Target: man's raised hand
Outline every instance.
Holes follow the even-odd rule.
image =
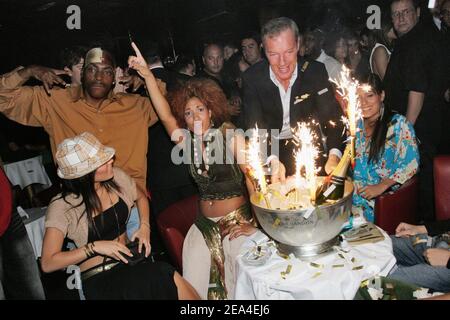
[[[30,76],[31,76],[42,82],[44,88],[47,94],[50,95],[50,91],[54,85],[60,85],[64,87],[66,86],[66,82],[59,75],[66,75],[70,74],[67,71],[40,66],[31,66],[30,69]]]

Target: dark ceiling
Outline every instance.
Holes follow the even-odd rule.
[[[165,54],[171,54],[173,50],[171,43],[172,39],[176,53],[182,51],[196,54],[202,42],[212,39],[225,40],[237,38],[244,32],[259,30],[261,22],[273,16],[286,15],[297,21],[301,27],[325,25],[331,26],[337,22],[350,25],[361,24],[367,18],[366,9],[369,4],[385,4],[386,0],[25,0],[0,0],[0,38],[3,44],[0,53],[1,64],[0,71],[4,71],[17,65],[34,63],[58,66],[58,52],[64,47],[76,44],[86,44],[98,39],[113,46],[118,56],[123,58],[129,54],[128,35],[129,29],[138,43],[148,39],[157,40],[162,47]],[[66,13],[67,6],[77,4],[81,10],[81,30],[67,30],[66,21],[70,14]]]

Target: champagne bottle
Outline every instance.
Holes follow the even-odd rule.
[[[320,205],[324,203],[328,200],[337,200],[343,197],[344,193],[344,189],[347,172],[349,166],[352,158],[352,144],[348,143],[345,150],[343,155],[339,163],[329,176],[325,178],[322,184],[317,188],[315,202],[316,206]]]

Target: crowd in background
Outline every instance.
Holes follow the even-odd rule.
[[[421,13],[416,0],[397,0],[392,3],[390,13],[384,15],[379,29],[369,30],[365,25],[358,28],[341,25],[331,32],[318,26],[311,26],[299,31],[297,60],[301,63],[314,61],[323,64],[328,78],[339,82],[343,66],[347,67],[355,79],[365,83],[375,75],[380,79],[376,95],[382,97],[380,105],[384,111],[384,104],[394,113],[403,115],[409,123],[395,120],[402,124],[401,130],[411,130],[415,151],[413,158],[421,160],[418,169],[420,184],[420,204],[418,222],[429,223],[434,221],[433,160],[439,154],[450,154],[450,131],[447,127],[450,119],[450,0],[438,1],[437,8]],[[220,88],[227,100],[222,106],[230,116],[230,121],[235,127],[246,129],[253,125],[252,111],[249,106],[251,87],[258,83],[254,75],[266,65],[273,65],[273,57],[267,56],[261,35],[256,32],[244,33],[239,39],[218,39],[204,44],[200,58],[181,53],[168,63],[155,42],[143,40],[139,45],[142,55],[155,78],[159,80],[158,85],[171,102],[171,97],[194,79],[209,79]],[[174,145],[167,132],[167,126],[157,110],[142,115],[149,138],[134,143],[140,146],[138,152],[146,154],[146,164],[136,161],[127,169],[134,173],[146,167],[146,173],[134,176],[141,191],[150,191],[151,220],[171,204],[199,192],[197,185],[189,174],[189,165],[175,165],[171,159],[171,153]],[[42,130],[18,125],[0,114],[0,160],[4,163],[19,161],[43,153],[48,173],[56,186],[60,183],[51,154],[56,150],[55,141],[49,141],[47,136]],[[152,101],[153,105],[157,105],[147,81],[133,68],[120,63],[115,66],[111,90],[116,94],[125,93],[134,93],[139,95],[136,101]],[[75,89],[83,83],[83,66],[89,50],[102,44],[94,43],[62,49],[60,69],[64,71],[65,82]],[[48,133],[50,119],[33,119],[27,122],[32,125],[42,122]],[[13,113],[5,106],[10,118],[24,119],[25,115]],[[118,148],[118,164],[124,164],[119,151],[127,142],[121,141]],[[29,76],[39,79],[39,70],[34,69]],[[335,102],[342,107],[346,104],[335,95]],[[369,131],[364,139],[370,138],[378,131]],[[327,84],[334,93],[335,84],[331,82]],[[323,148],[328,151],[331,159],[333,147]],[[5,88],[14,80],[9,79],[3,84]],[[24,207],[32,207],[34,203],[24,203]],[[387,138],[384,130],[383,144]],[[415,167],[411,175],[417,172]],[[62,99],[55,94],[55,99]]]

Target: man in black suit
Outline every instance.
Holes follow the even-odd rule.
[[[395,43],[394,50],[389,61],[383,82],[386,96],[385,103],[397,112],[405,116],[408,121],[414,125],[414,129],[419,142],[420,161],[419,174],[419,207],[417,221],[422,222],[434,221],[433,160],[438,153],[438,148],[443,133],[448,131],[447,123],[443,122],[444,117],[443,113],[445,105],[444,96],[446,90],[447,64],[445,57],[447,56],[439,33],[424,22],[419,20],[421,13],[419,0],[392,0],[390,8],[393,27],[398,37]]]
[[[250,67],[243,75],[243,112],[241,120],[245,129],[255,128],[256,123],[260,129],[274,129],[278,129],[278,133],[271,136],[272,147],[271,154],[277,154],[286,167],[287,175],[292,175],[295,171],[295,162],[292,152],[295,146],[292,142],[292,135],[291,128],[296,127],[298,122],[310,122],[314,119],[317,124],[312,126],[317,136],[317,142],[321,154],[316,164],[322,168],[322,174],[331,172],[342,156],[343,140],[343,125],[340,120],[341,112],[338,104],[334,97],[333,90],[324,65],[318,62],[312,61],[298,60],[298,55],[300,44],[299,32],[296,23],[288,18],[282,17],[271,20],[264,25],[261,33],[263,45],[268,61],[263,61]],[[279,150],[272,150],[278,141]]]

